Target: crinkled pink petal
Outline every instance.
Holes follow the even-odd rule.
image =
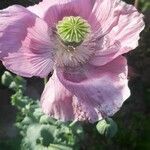
[[[143,30],[144,26],[143,15],[139,13],[135,7],[131,5],[129,5],[123,2],[119,2],[114,9],[119,12],[117,24],[113,27],[112,27],[110,31],[106,33],[106,35],[101,38],[100,42],[101,46],[97,47],[97,52],[95,53],[95,57],[92,58],[90,63],[94,65],[99,66],[103,65],[109,62],[117,57],[122,54],[126,53],[131,50],[135,49],[138,45],[139,35],[142,30]],[[107,25],[110,26],[110,24]]]
[[[50,71],[51,71],[53,66],[52,55],[52,45],[49,34],[50,34],[50,30],[47,25],[46,23],[23,7],[15,5],[0,11],[0,19],[1,17],[0,24],[0,58],[7,69],[19,75],[27,77],[35,76],[39,76],[42,77],[47,76]]]
[[[97,121],[102,119],[104,117],[102,113],[103,112],[98,112],[96,106],[95,108],[95,104],[91,101],[86,100],[88,101],[86,101],[76,97],[75,95],[73,98],[73,104],[74,116],[74,120],[83,121],[87,121],[93,123]]]
[[[23,8],[23,7],[15,5],[17,6],[12,6],[6,9],[2,10],[0,10],[0,58],[7,55],[9,51],[18,51],[22,44],[22,42],[25,38],[27,33],[27,28],[29,28],[33,26],[35,21],[35,16],[34,19],[32,15],[28,15],[27,11]]]
[[[61,0],[43,0],[42,2],[37,5],[28,7],[28,9],[37,15],[45,20],[49,25],[50,26],[55,26],[55,25],[59,19],[60,21],[63,17],[68,16],[82,16],[84,18],[88,18],[88,16],[89,16],[93,6],[95,0]]]
[[[88,20],[90,23],[94,32],[96,32],[97,31],[100,36],[104,35],[106,31],[116,24],[118,19],[118,10],[115,10],[115,8],[117,5],[119,0],[96,0],[94,4],[94,6],[88,19]]]
[[[111,62],[104,66],[99,67],[95,67],[91,65],[88,65],[82,68],[81,67],[75,70],[73,69],[68,70],[70,69],[59,68],[57,69],[57,73],[58,77],[62,84],[80,100],[80,103],[85,103],[91,106],[97,113],[99,119],[103,116],[110,116],[117,112],[120,108],[125,100],[130,96],[130,91],[128,87],[127,70],[127,63],[125,58],[121,56],[121,57],[117,58]]]
[[[63,120],[61,121],[66,121],[73,120],[73,114],[72,99],[73,95],[61,84],[55,73],[54,73],[52,77],[51,77],[49,81],[46,85],[43,93],[41,97],[41,104],[43,112],[48,115],[56,119]]]
[[[46,85],[43,93],[41,97],[41,105],[43,112],[51,117],[58,119],[62,121],[71,121],[75,120],[82,121],[87,121],[94,122],[102,118],[100,113],[99,116],[99,117],[92,104],[91,104],[87,101],[82,101],[80,100],[70,92],[62,85],[57,77],[58,76],[54,73],[52,77],[51,77],[49,81]]]

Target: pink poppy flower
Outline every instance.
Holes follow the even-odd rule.
[[[41,105],[44,112],[50,116],[63,121],[76,120],[82,121],[86,120],[90,122],[94,122],[107,116],[111,116],[119,110],[123,103],[130,95],[130,91],[128,87],[128,82],[127,75],[128,71],[126,59],[121,55],[131,50],[135,49],[138,45],[139,34],[144,29],[143,15],[138,12],[134,6],[125,3],[119,0],[44,0],[37,5],[26,8],[18,5],[12,6],[0,11],[0,58],[7,69],[19,75],[27,77],[37,76],[44,77],[54,70],[53,74],[49,81],[46,85],[41,98]]]

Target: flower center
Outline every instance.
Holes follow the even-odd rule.
[[[72,45],[76,47],[77,46],[81,44],[79,43],[82,43],[86,37],[89,32],[90,34],[90,26],[87,21],[82,18],[78,16],[78,17],[71,16],[69,17],[65,17],[60,21],[58,23],[56,27],[57,31],[57,33],[63,42],[67,45]]]
[[[94,52],[92,46],[91,41],[89,41],[90,37],[91,37],[90,32],[91,34],[91,27],[87,21],[82,18],[78,16],[77,17],[71,16],[67,17],[65,17],[60,21],[57,23],[54,34],[56,36],[54,36],[55,54],[55,61],[57,66],[74,67],[84,64],[88,61],[93,54]]]

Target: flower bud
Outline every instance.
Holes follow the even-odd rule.
[[[5,71],[1,78],[1,80],[2,84],[13,90],[17,91],[18,89],[25,90],[26,84],[26,82],[22,77],[18,76],[13,76],[10,72],[6,71]]]
[[[8,87],[10,86],[13,81],[13,77],[11,73],[7,71],[5,71],[1,78],[1,80],[2,84]]]
[[[109,118],[104,119],[100,120],[96,126],[97,129],[100,134],[105,136],[106,137],[110,138],[114,137],[117,132],[118,128],[116,122],[112,120],[114,119]]]

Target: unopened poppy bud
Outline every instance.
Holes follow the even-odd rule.
[[[13,81],[13,77],[11,73],[7,71],[5,71],[1,78],[1,80],[2,84],[9,87],[10,85]]]
[[[109,118],[104,119],[100,120],[96,126],[97,129],[100,134],[105,136],[109,138],[110,138],[114,137],[117,132],[118,128],[116,122],[112,120],[114,119]]]

